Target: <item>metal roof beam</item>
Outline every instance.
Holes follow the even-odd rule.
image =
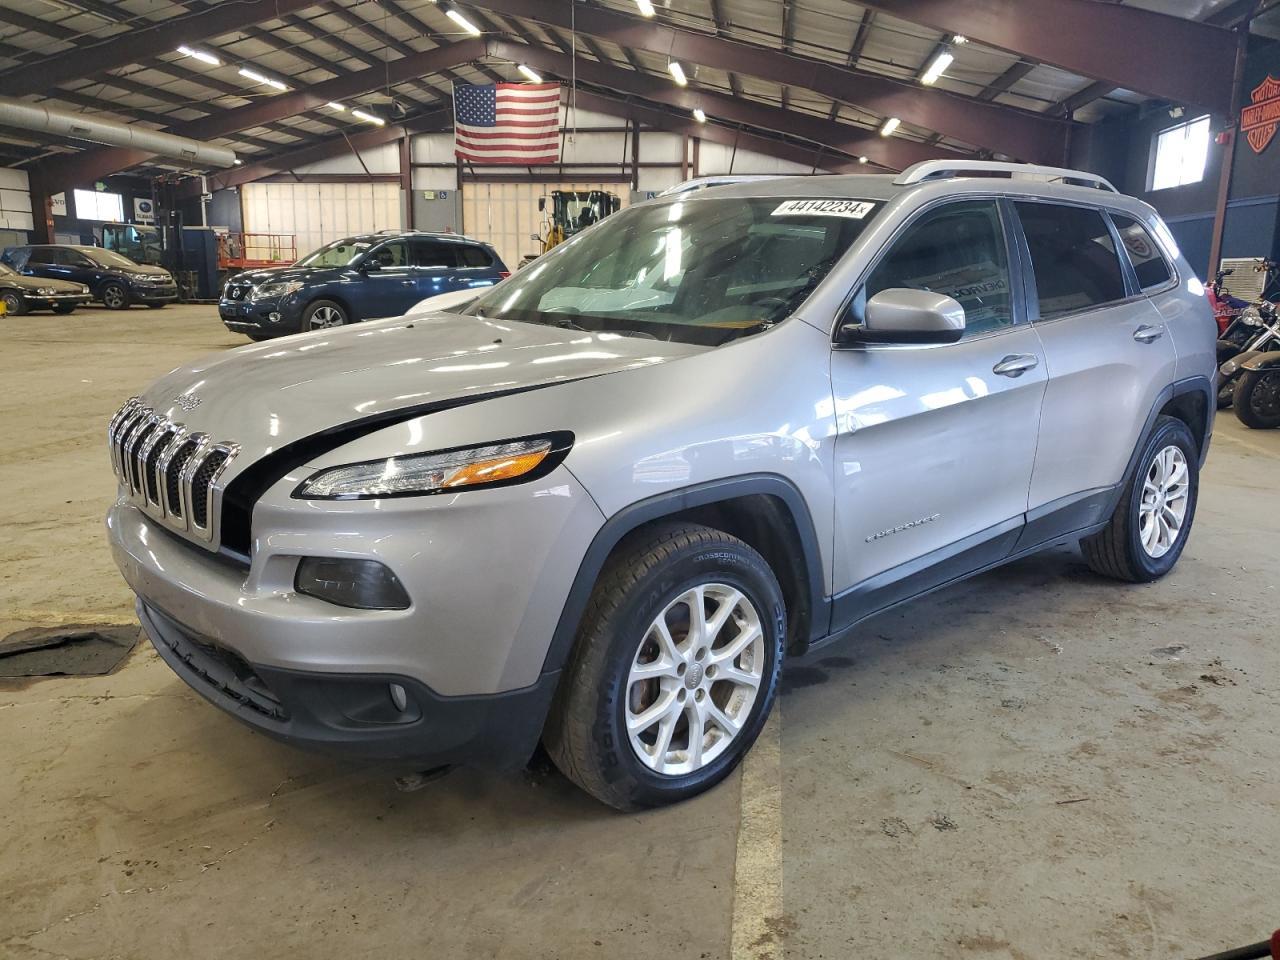
[[[595,7],[583,6],[575,12],[577,31],[664,56],[722,70],[735,70],[758,78],[808,89],[861,107],[880,116],[895,116],[905,122],[1026,161],[1057,162],[1066,147],[1066,127],[1060,121],[1028,112],[953,95],[943,91],[821,61]],[[548,4],[538,0],[471,0],[473,5],[568,29],[571,20],[558,4]]]
[[[384,67],[374,67],[330,79],[303,89],[265,98],[247,105],[172,126],[166,132],[197,139],[212,139],[322,108],[327,102],[347,99],[422,75],[437,73],[481,58],[486,53],[485,40],[477,38],[450,44],[387,63]],[[143,151],[104,146],[47,164],[45,183],[52,192],[123,170],[142,162],[151,155]]]
[[[140,52],[145,51],[144,58],[157,52],[174,49],[180,45],[196,43],[227,33],[241,30],[247,24],[263,22],[314,4],[315,0],[243,0],[236,3],[226,3],[191,14],[132,29],[124,36],[112,36],[97,42],[79,44],[73,49],[21,65],[0,73],[0,94],[12,96],[43,92],[56,85],[139,62]]]
[[[880,166],[899,171],[924,159],[975,159],[970,155],[897,137],[881,137],[876,130],[830,121],[818,116],[703,89],[681,88],[651,74],[641,74],[615,66],[579,60],[576,66],[578,80],[678,109],[690,117],[694,108],[702,108],[710,117],[801,137],[852,157],[864,156]],[[493,40],[489,42],[489,53],[502,58],[528,63],[541,71],[564,78],[571,73],[570,57],[547,48],[503,40]]]
[[[861,0],[862,4],[883,13],[942,31],[956,34],[1119,87],[1155,97],[1206,107],[1220,114],[1229,113],[1236,41],[1229,29],[1118,3],[1100,3],[1095,0]]]

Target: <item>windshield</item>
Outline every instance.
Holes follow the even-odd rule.
[[[330,243],[301,258],[295,265],[302,266],[335,267],[348,265],[370,247],[371,243],[364,241],[359,241],[348,238]]]
[[[128,258],[113,251],[95,247],[81,250],[87,257],[102,266],[121,268],[136,268],[140,265]]]
[[[465,312],[472,315],[594,331],[608,331],[682,342],[716,345],[771,327],[795,311],[869,223],[878,204],[861,200],[770,197],[685,199],[665,204],[646,204],[615,214],[587,233],[574,238],[485,295]]]

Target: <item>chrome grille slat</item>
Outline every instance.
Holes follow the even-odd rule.
[[[158,414],[136,398],[130,398],[109,421],[107,432],[112,466],[127,497],[140,509],[166,526],[216,549],[223,489],[222,479],[238,451],[237,444],[214,441],[207,434],[191,432],[185,425]]]

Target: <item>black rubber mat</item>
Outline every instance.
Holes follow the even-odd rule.
[[[32,628],[12,634],[0,641],[0,678],[27,678],[47,676],[96,676],[110,673],[125,659],[140,639],[140,630],[137,626],[77,625],[52,628]]]

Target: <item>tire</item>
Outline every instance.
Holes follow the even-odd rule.
[[[1235,379],[1224,382],[1219,378],[1216,402],[1217,409],[1222,410],[1232,406],[1233,402],[1235,388],[1238,381]]]
[[[105,307],[114,310],[120,310],[127,309],[129,305],[128,291],[123,284],[113,281],[104,285],[101,291],[100,297]]]
[[[763,558],[744,542],[724,532],[694,524],[672,523],[648,528],[624,540],[606,564],[593,591],[571,657],[553,703],[542,741],[556,765],[567,777],[602,802],[620,810],[638,810],[683,800],[709,789],[733,771],[762,729],[776,694],[786,632],[786,609],[775,575]],[[705,587],[704,613],[714,622],[727,601],[733,603],[718,634],[700,644],[690,643],[690,608],[682,599]],[[689,730],[692,716],[708,714],[713,708],[736,732],[709,716],[703,729],[701,761],[696,762]],[[655,709],[666,717],[635,729],[636,742],[628,731],[626,718]],[[632,670],[659,669],[661,679],[632,679]],[[672,643],[664,647],[657,631],[660,616]],[[754,687],[731,678],[757,674]],[[732,650],[739,641],[749,645],[739,653]],[[665,711],[657,707],[664,699],[672,705]],[[667,746],[659,753],[658,742],[664,735]]]
[[[67,315],[71,314],[75,311],[76,307],[75,305],[57,305],[52,308],[55,314],[63,315]]]
[[[1091,569],[1100,575],[1131,582],[1151,582],[1163,576],[1175,565],[1184,547],[1192,525],[1198,496],[1199,451],[1190,430],[1183,421],[1167,416],[1160,416],[1138,459],[1138,464],[1106,527],[1100,532],[1080,541],[1082,552]],[[1182,475],[1181,496],[1168,496],[1168,510],[1160,509],[1144,514],[1143,501],[1162,503],[1164,494],[1174,494],[1180,485],[1162,481],[1169,462],[1175,461],[1171,476],[1178,477],[1176,461],[1180,459],[1185,471]],[[1167,518],[1176,516],[1181,509],[1176,532],[1166,538],[1170,523],[1151,530],[1156,515]],[[1144,529],[1156,534],[1150,547],[1144,545]],[[1156,491],[1165,488],[1158,498],[1148,493],[1148,480]]]
[[[25,299],[20,292],[13,290],[0,291],[0,301],[3,301],[6,315],[20,316],[27,312],[27,305]]]
[[[1280,366],[1258,371],[1244,371],[1236,382],[1233,403],[1236,416],[1245,425],[1253,429],[1272,429],[1280,426]]]
[[[148,303],[147,306],[151,309],[157,310],[162,309],[168,304],[165,303]]]
[[[301,331],[305,332],[345,325],[350,322],[347,312],[341,305],[333,301],[321,299],[313,302],[304,311],[301,321]]]

